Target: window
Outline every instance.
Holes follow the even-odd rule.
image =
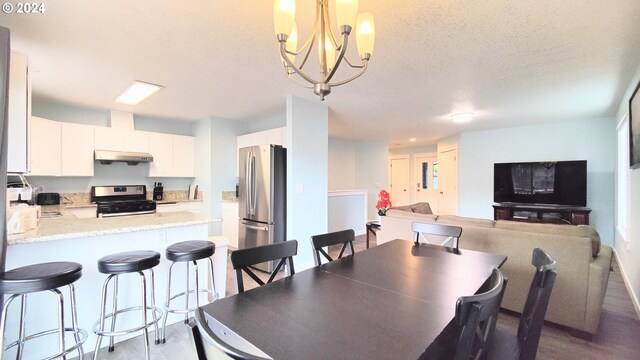
[[[438,162],[436,161],[437,162],[433,162],[433,169],[432,167],[433,175],[433,190],[437,190],[439,185],[438,182]]]
[[[629,241],[628,233],[629,199],[628,197],[629,191],[629,168],[630,164],[629,157],[629,125],[628,118],[626,115],[618,125],[617,130],[617,187],[616,210],[617,215],[616,220],[616,225],[617,231],[623,238],[625,242]]]
[[[422,165],[422,189],[428,189],[429,187],[429,172],[428,174],[429,163],[427,162],[423,162]]]

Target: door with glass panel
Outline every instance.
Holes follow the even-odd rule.
[[[428,202],[434,214],[438,214],[438,201],[439,197],[438,188],[438,166],[437,155],[434,153],[426,153],[424,154],[416,154],[414,158],[413,171],[412,191],[413,195],[413,203],[422,202]]]

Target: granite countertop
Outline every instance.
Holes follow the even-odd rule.
[[[8,236],[8,244],[11,245],[83,237],[98,236],[139,231],[212,223],[223,221],[219,218],[213,218],[190,212],[172,212],[143,215],[80,219],[65,211],[62,216],[58,217],[40,219],[37,229],[25,233]]]

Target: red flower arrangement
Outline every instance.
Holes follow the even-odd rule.
[[[378,200],[376,204],[376,208],[378,211],[378,215],[384,216],[389,208],[393,205],[392,204],[390,200],[390,196],[388,192],[383,189],[379,192],[378,196]]]

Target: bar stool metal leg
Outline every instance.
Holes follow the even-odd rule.
[[[186,265],[186,287],[187,291],[185,293],[185,312],[186,310],[184,323],[186,324],[188,321],[188,316],[189,300],[189,263],[187,260]]]
[[[18,344],[16,359],[22,359],[23,354],[24,350],[25,334],[25,327],[26,323],[25,320],[26,316],[27,294],[20,295],[21,301],[21,307],[20,324]]]
[[[114,281],[114,287],[112,305],[112,313],[111,332],[115,331],[116,320],[117,316],[117,311],[118,305],[117,307],[118,291],[118,279],[119,279],[118,275],[116,275]],[[108,352],[113,352],[115,348],[114,343],[115,336],[114,338],[113,335],[110,339],[109,345]]]
[[[155,320],[155,307],[156,309],[155,302],[155,277],[153,268],[150,269],[151,279],[151,300],[152,316]],[[154,321],[154,324],[155,344],[159,344],[160,342],[160,336],[159,332],[158,321]]]
[[[75,288],[73,284],[69,284],[70,298],[71,308],[72,326],[72,330],[74,334],[74,338],[77,344],[81,344],[78,346],[78,360],[83,360],[84,353],[80,336],[79,331],[77,315],[76,299],[75,294]]]
[[[195,291],[196,307],[199,307],[199,285],[198,268],[197,261],[194,260],[193,262],[195,278]],[[188,311],[185,315],[186,319],[185,320],[185,324],[188,323]]]
[[[169,268],[168,276],[167,291],[165,306],[168,309],[170,301],[171,293],[171,279],[172,269],[176,262],[172,262]],[[161,340],[159,342],[164,344],[166,341],[165,335],[167,319],[168,317],[168,312],[164,317],[163,321],[162,330]]]
[[[17,297],[21,297],[21,295],[17,294],[15,294],[8,298],[6,302],[4,304],[2,308],[2,312],[0,318],[0,359],[2,359],[4,354],[4,341],[5,327],[7,314],[7,310],[9,306]]]
[[[143,324],[147,325],[147,305],[146,290],[147,292],[146,285],[146,279],[143,272],[141,271],[138,273],[141,275],[142,287],[142,312]],[[150,359],[149,351],[150,352],[148,333],[148,328],[146,325],[143,329],[145,346],[145,359],[148,360]]]
[[[64,354],[65,350],[65,337],[64,314],[64,299],[62,293],[57,289],[50,290],[57,296],[58,300],[58,318],[59,326],[58,324],[59,345],[60,353]],[[66,354],[61,357],[65,360],[66,358]]]
[[[100,333],[104,331],[105,320],[107,293],[108,285],[112,278],[117,275],[110,275],[105,281],[103,285],[102,294],[101,309],[99,329]],[[96,347],[95,347],[93,359],[96,360],[98,359],[98,354],[102,338],[103,335],[97,333],[98,339],[97,337]]]

